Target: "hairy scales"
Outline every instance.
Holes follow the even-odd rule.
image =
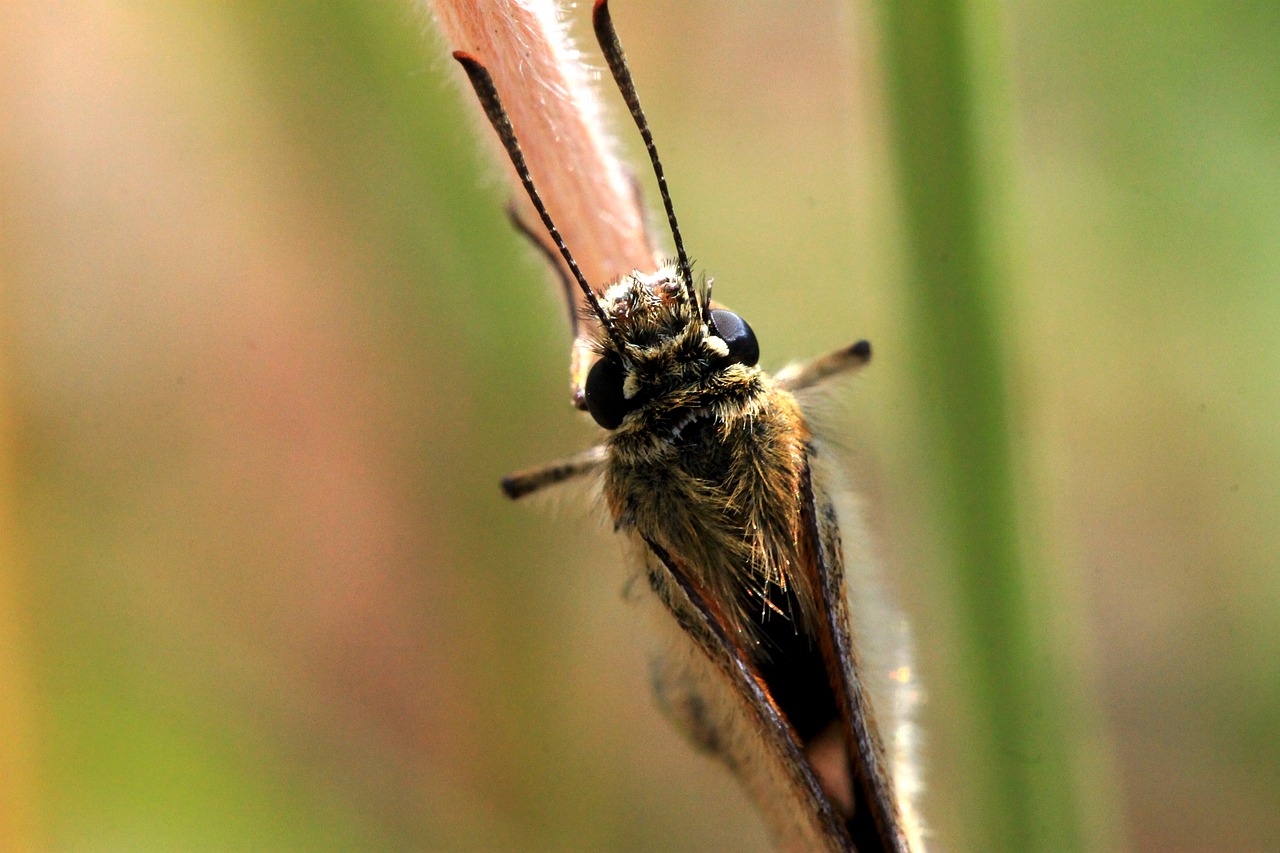
[[[619,354],[608,339],[599,343],[606,356],[621,358],[627,369],[627,389],[644,402],[606,440],[604,494],[617,528],[655,542],[679,558],[717,601],[732,603],[726,614],[734,631],[757,643],[762,615],[787,622],[794,633],[797,621],[812,621],[816,594],[794,574],[801,523],[798,502],[809,434],[795,399],[756,366],[718,363],[714,337],[670,266],[649,277],[635,273],[607,291],[603,302],[627,348]]]

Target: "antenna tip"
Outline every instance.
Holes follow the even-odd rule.
[[[461,50],[452,51],[452,57],[465,66],[480,65],[479,60],[473,55],[468,52]]]
[[[870,360],[872,352],[871,343],[867,340],[863,339],[856,342],[850,347],[849,352],[860,360],[866,362]]]
[[[593,4],[593,15],[598,14],[602,8],[606,8],[609,0],[596,0]]]
[[[514,500],[518,499],[528,492],[528,488],[522,483],[518,477],[512,476],[502,477],[500,483],[501,489],[504,495],[509,499]]]

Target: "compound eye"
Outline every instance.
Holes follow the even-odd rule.
[[[589,371],[585,386],[585,400],[588,411],[599,425],[608,430],[616,429],[633,407],[633,401],[625,398],[623,389],[626,373],[619,363],[609,358],[600,358]]]
[[[728,354],[727,358],[730,362],[753,366],[759,361],[759,345],[753,330],[741,317],[729,311],[715,308],[710,314],[716,331],[728,346]]]

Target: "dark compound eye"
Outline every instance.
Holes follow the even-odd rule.
[[[711,315],[713,324],[720,337],[726,342],[729,351],[727,358],[730,362],[753,366],[759,361],[759,345],[753,330],[741,317],[729,311],[721,309],[713,309]]]
[[[609,358],[601,358],[593,366],[589,372],[585,385],[585,401],[588,410],[596,422],[605,429],[614,430],[621,424],[626,414],[634,408],[634,401],[625,398],[623,389],[626,373],[619,363]]]

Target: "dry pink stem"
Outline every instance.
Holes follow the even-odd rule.
[[[589,77],[589,70],[569,39],[552,0],[431,0],[430,6],[451,49],[471,53],[489,70],[524,152],[533,179],[551,215],[587,280],[597,288],[634,270],[652,271],[657,265],[646,239],[644,218],[627,171],[614,154]],[[593,324],[581,321],[571,356],[571,379],[575,402],[580,402],[585,373],[593,356],[586,336]],[[484,136],[491,141],[513,185],[513,194],[526,222],[542,230],[508,159],[486,126]],[[581,311],[586,302],[579,292],[574,308]],[[458,79],[465,84],[465,77],[459,69]]]

